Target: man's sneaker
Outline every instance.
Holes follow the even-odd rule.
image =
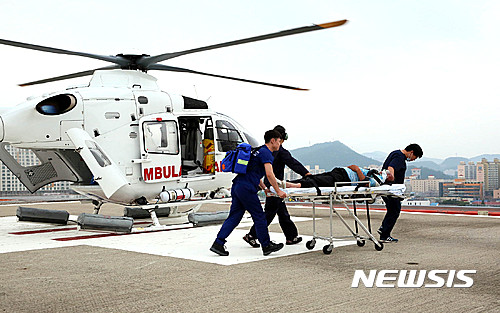
[[[395,243],[399,241],[399,240],[390,236],[386,237],[387,238],[382,237],[381,236],[380,241],[385,242],[393,242]]]
[[[292,245],[300,243],[302,241],[302,237],[296,237],[291,240],[286,240],[286,245]]]
[[[267,256],[268,255],[273,252],[274,252],[278,251],[284,247],[283,243],[281,243],[277,244],[271,241],[269,245],[267,246],[262,248],[263,252],[263,255]]]
[[[215,241],[210,249],[210,251],[211,251],[221,256],[228,256],[229,254],[229,252],[225,250],[225,246],[222,245],[216,242]]]
[[[260,247],[260,246],[259,242],[258,244],[255,238],[249,234],[246,234],[243,238],[244,241],[248,243],[248,244],[254,248],[256,248]]]

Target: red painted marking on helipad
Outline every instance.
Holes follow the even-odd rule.
[[[402,208],[401,210],[402,212],[419,213],[437,213],[444,214],[461,215],[459,214],[466,215],[481,215],[478,211],[487,211],[487,216],[500,216],[500,212],[496,211],[490,211],[493,210],[499,210],[496,208],[484,208],[484,210],[478,209],[477,211],[475,210],[465,211],[440,208],[428,208],[424,209],[412,208]],[[375,211],[386,211],[386,208],[381,208],[371,207],[368,209]],[[361,206],[355,208],[359,211],[367,210],[365,206]],[[320,204],[315,207],[329,208],[329,205]],[[298,204],[292,204],[289,206],[293,207],[295,205],[305,205],[302,203]],[[339,206],[335,206],[335,208],[343,209],[345,207]],[[353,209],[353,206],[349,206],[350,209]]]
[[[52,239],[52,240],[59,241],[70,241],[74,240],[91,239],[107,237],[119,236],[128,235],[140,234],[156,232],[168,231],[175,230],[180,230],[190,228],[192,227],[190,226],[186,227],[183,227],[166,229],[150,230],[141,231],[130,233],[108,233],[89,235],[75,236],[71,237],[57,238]]]
[[[38,230],[24,231],[12,232],[8,234],[19,235],[25,235],[42,233],[57,232],[73,230],[75,230],[78,228],[76,227],[73,227],[69,228],[62,228],[48,229]]]

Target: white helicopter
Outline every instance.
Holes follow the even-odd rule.
[[[274,33],[172,53],[167,53],[155,56],[122,54],[107,56],[66,50],[0,39],[0,44],[47,52],[86,57],[115,63],[110,66],[22,84],[19,86],[27,86],[89,75],[93,75],[88,86],[71,88],[39,97],[28,98],[26,102],[0,111],[0,159],[32,193],[45,185],[58,181],[71,181],[73,190],[94,200],[96,214],[104,201],[147,208],[150,203],[169,203],[198,196],[212,198],[218,194],[226,195],[234,174],[221,172],[219,165],[226,152],[243,142],[256,146],[257,142],[240,124],[227,116],[210,110],[206,102],[183,96],[170,94],[160,90],[154,77],[145,72],[155,70],[191,73],[295,90],[305,90],[294,87],[201,72],[156,63],[184,55],[268,39],[335,27],[345,24],[346,20],[296,28]],[[41,161],[40,165],[27,167],[20,165],[6,149],[6,145],[32,150]]]

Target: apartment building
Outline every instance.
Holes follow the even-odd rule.
[[[457,178],[459,179],[472,180],[477,180],[477,171],[478,167],[473,161],[466,163],[463,161],[461,161],[457,168]]]
[[[420,196],[429,197],[438,197],[440,189],[440,183],[442,183],[445,181],[442,179],[437,179],[433,176],[428,176],[428,179],[418,179],[414,178],[407,180],[409,183],[409,190],[416,195]],[[416,177],[413,174],[412,177]]]
[[[478,164],[482,164],[484,169],[484,191],[486,196],[493,196],[493,191],[500,189],[500,178],[499,174],[500,170],[500,159],[495,158],[493,162],[490,162],[483,158]]]

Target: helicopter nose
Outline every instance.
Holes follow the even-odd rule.
[[[0,142],[2,142],[4,138],[4,123],[2,118],[0,115]]]

